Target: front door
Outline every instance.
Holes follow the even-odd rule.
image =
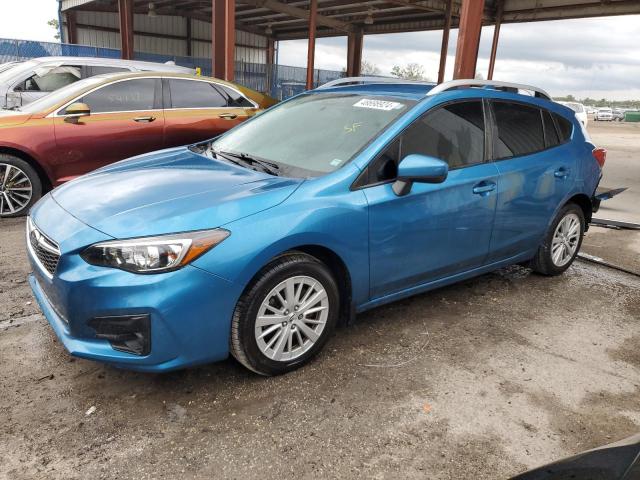
[[[143,78],[119,81],[105,85],[74,101],[85,103],[91,108],[91,115],[74,119],[67,118],[63,109],[59,112],[54,121],[57,153],[54,163],[56,183],[60,183],[108,164],[140,154],[163,148],[164,115],[161,106],[160,79]]]
[[[394,157],[403,158],[412,153],[429,155],[447,161],[450,171],[447,179],[441,184],[415,184],[406,196],[396,196],[390,182],[363,188],[369,207],[370,243],[369,247],[371,295],[373,299],[479,267],[484,264],[488,254],[494,218],[498,173],[494,164],[485,162],[485,122],[482,100],[473,100],[448,104],[432,110],[407,129],[382,157],[383,161],[393,161]],[[395,166],[374,165],[369,166],[384,176],[393,171]]]

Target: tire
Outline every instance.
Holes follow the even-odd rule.
[[[585,218],[582,209],[574,203],[569,203],[560,210],[554,219],[545,235],[544,239],[530,265],[535,272],[545,275],[553,276],[562,274],[574,261],[580,249],[585,229]],[[578,231],[573,233],[576,226]]]
[[[338,286],[330,270],[314,257],[301,253],[294,252],[279,257],[262,269],[245,291],[236,305],[232,320],[230,340],[230,352],[242,365],[256,373],[267,376],[283,374],[298,368],[312,359],[328,341],[339,317],[340,303]],[[258,317],[263,321],[258,324]]]
[[[37,173],[30,164],[20,158],[10,155],[4,154],[0,154],[0,218],[17,217],[25,215],[29,212],[30,207],[42,196],[42,183]]]

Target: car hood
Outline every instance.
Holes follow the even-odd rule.
[[[26,122],[31,116],[31,114],[22,113],[18,111],[8,110],[0,110],[0,127],[8,127],[13,126],[20,125]]]
[[[101,169],[63,185],[52,192],[52,197],[64,209],[82,222],[114,238],[128,238],[214,228],[274,206],[284,201],[304,180],[277,177],[208,158],[183,147],[135,157]]]

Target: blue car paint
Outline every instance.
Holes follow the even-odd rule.
[[[61,341],[72,354],[136,370],[159,372],[222,359],[228,356],[229,328],[235,305],[248,283],[271,259],[288,250],[318,248],[337,256],[348,272],[353,310],[360,312],[382,304],[531,258],[555,212],[574,195],[592,196],[602,173],[591,154],[592,148],[570,109],[548,101],[495,90],[458,90],[425,97],[431,86],[382,84],[352,87],[341,87],[312,92],[346,92],[414,99],[419,101],[342,168],[322,177],[306,180],[277,177],[212,160],[183,147],[157,152],[114,164],[65,185],[43,198],[30,212],[35,224],[59,243],[62,255],[56,274],[51,280],[33,259],[30,281],[36,298]],[[491,162],[451,171],[443,184],[414,184],[410,194],[400,198],[393,193],[390,183],[359,189],[350,188],[367,164],[413,121],[438,104],[468,98],[497,98],[533,103],[570,119],[574,125],[572,142],[540,153],[503,162]],[[89,265],[78,256],[85,247],[100,241],[205,229],[223,227],[232,232],[230,237],[183,269],[163,274],[143,275]],[[152,347],[150,355],[142,357],[113,350],[105,340],[96,340],[86,322],[94,316],[150,313],[152,325]],[[553,174],[562,167],[569,169],[570,177],[561,179]],[[485,190],[478,195],[472,191],[479,184]]]

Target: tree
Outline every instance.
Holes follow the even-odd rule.
[[[401,67],[397,65],[394,66],[391,71],[391,75],[400,78],[407,80],[429,80],[425,75],[424,68],[422,65],[415,63],[408,63],[405,67]]]
[[[47,24],[52,27],[56,30],[56,35],[55,33],[54,37],[56,40],[60,40],[60,37],[59,22],[57,19],[53,19],[49,21],[48,20]]]
[[[365,76],[372,75],[378,75],[381,73],[379,68],[376,65],[365,60],[363,60],[361,64],[361,75]]]

